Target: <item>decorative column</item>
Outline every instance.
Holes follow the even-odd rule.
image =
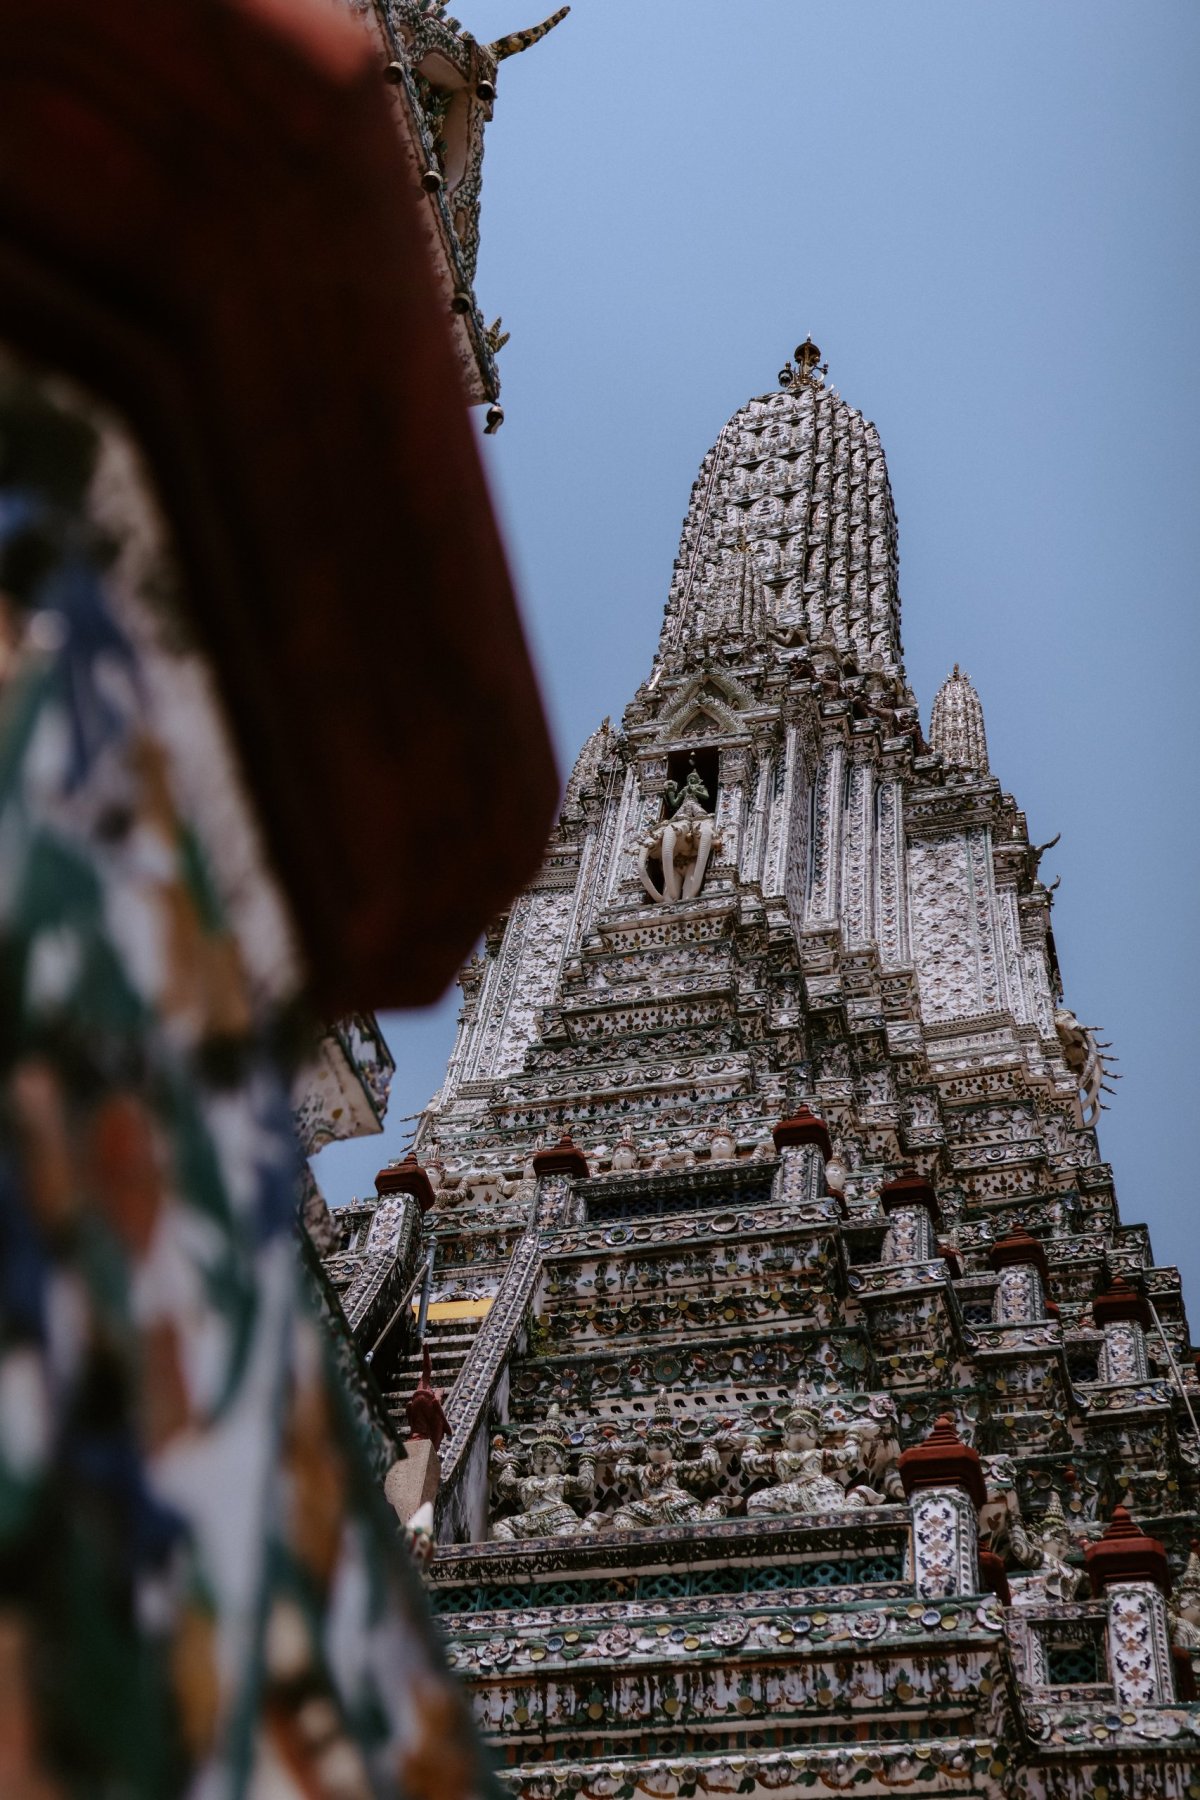
[[[896,1179],[883,1184],[880,1203],[890,1220],[880,1259],[886,1263],[915,1263],[929,1261],[937,1255],[937,1230],[940,1223],[940,1215],[934,1190],[927,1179],[910,1170]]]
[[[721,751],[717,792],[714,801],[716,832],[720,847],[713,852],[713,867],[736,871],[741,865],[750,767],[750,754],[748,745],[733,745]]]
[[[992,1245],[988,1253],[990,1266],[1001,1274],[993,1304],[993,1323],[1004,1324],[1041,1320],[1046,1317],[1046,1286],[1048,1275],[1047,1258],[1042,1244],[1026,1231],[1019,1229]]]
[[[376,1192],[380,1199],[400,1194],[411,1195],[416,1201],[422,1216],[434,1205],[434,1189],[427,1173],[410,1150],[402,1162],[380,1169],[375,1178]]]
[[[781,1206],[798,1206],[817,1202],[827,1194],[825,1175],[826,1162],[832,1158],[832,1147],[828,1129],[823,1121],[803,1103],[793,1116],[773,1126],[772,1136],[780,1158],[780,1168],[776,1175],[773,1199]]]
[[[401,1324],[403,1290],[416,1274],[422,1257],[423,1219],[434,1203],[436,1193],[427,1173],[411,1151],[402,1162],[379,1169],[374,1181],[378,1199],[364,1251],[368,1267],[382,1272],[382,1282],[372,1279],[365,1288],[352,1290],[346,1316],[356,1336],[365,1336],[367,1365],[371,1364],[387,1337]],[[375,1329],[383,1328],[377,1338],[367,1334],[373,1320]]]
[[[391,1467],[384,1480],[384,1494],[403,1524],[436,1495],[440,1478],[439,1447],[448,1429],[439,1394],[432,1388],[430,1354],[425,1348],[421,1378],[406,1407],[411,1436],[400,1458]],[[411,1151],[402,1162],[380,1169],[374,1181],[381,1204],[375,1218],[384,1210],[383,1203],[411,1210],[413,1229],[411,1241],[404,1245],[414,1253],[405,1257],[396,1277],[399,1285],[407,1282],[418,1266],[423,1219],[434,1203],[436,1193],[428,1175]],[[406,1334],[412,1330],[412,1314],[406,1297],[401,1303],[402,1320],[395,1315],[364,1358],[368,1368],[394,1325],[401,1325]],[[417,1297],[423,1305],[427,1296],[430,1270],[427,1265],[424,1292]]]
[[[1092,1308],[1094,1322],[1103,1330],[1105,1339],[1102,1374],[1105,1382],[1118,1383],[1145,1381],[1149,1373],[1144,1332],[1152,1322],[1149,1302],[1118,1275],[1109,1290],[1093,1299]]]
[[[1106,1598],[1109,1669],[1119,1704],[1154,1706],[1169,1703],[1175,1698],[1166,1605],[1172,1581],[1163,1543],[1144,1534],[1123,1506],[1117,1506],[1102,1538],[1085,1548],[1085,1559],[1094,1595]]]
[[[912,1571],[917,1596],[926,1600],[980,1593],[977,1514],[988,1496],[978,1453],[959,1439],[952,1414],[941,1414],[927,1440],[902,1452],[898,1462],[900,1477],[913,1514]]]
[[[532,1161],[537,1183],[535,1206],[536,1224],[543,1229],[552,1229],[580,1222],[575,1216],[577,1210],[573,1190],[575,1180],[587,1180],[591,1171],[584,1155],[565,1131],[558,1144],[535,1151]]]

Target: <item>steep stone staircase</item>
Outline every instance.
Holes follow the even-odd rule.
[[[473,1344],[484,1315],[464,1313],[457,1308],[447,1316],[441,1316],[441,1309],[435,1303],[427,1320],[424,1345],[413,1349],[400,1360],[385,1392],[386,1406],[397,1436],[402,1443],[410,1436],[406,1413],[407,1404],[421,1380],[424,1352],[429,1351],[430,1364],[429,1382],[444,1400],[450,1392]]]

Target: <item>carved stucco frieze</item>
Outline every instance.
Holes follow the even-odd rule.
[[[544,890],[524,893],[514,905],[493,969],[489,973],[480,1007],[480,1024],[473,1052],[463,1071],[466,1079],[495,1079],[520,1066],[535,1033],[536,1012],[551,1000],[565,944],[566,930],[572,907],[572,892],[564,890]]]
[[[806,917],[809,922],[817,923],[838,918],[841,865],[841,833],[844,787],[844,750],[839,743],[827,744],[814,786],[811,856],[811,872]]]
[[[1005,1000],[996,952],[996,933],[989,872],[989,846],[986,833],[973,828],[953,835],[919,839],[908,846],[909,895],[914,955],[920,986],[923,1016],[929,1023],[977,1016],[995,1011]]]
[[[848,770],[843,839],[842,886],[842,924],[848,946],[874,943],[876,936],[873,902],[875,887],[875,775],[872,763],[855,757]]]

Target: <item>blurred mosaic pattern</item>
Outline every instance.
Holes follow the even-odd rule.
[[[9,1796],[404,1794],[414,1800],[461,1800],[490,1791],[457,1690],[445,1672],[396,1520],[383,1501],[367,1409],[297,1232],[298,1157],[289,1100],[297,984],[282,918],[257,889],[252,854],[236,869],[238,830],[221,828],[228,772],[204,742],[202,678],[153,541],[152,510],[121,438],[72,392],[0,362],[0,982],[0,1109],[0,1791]]]

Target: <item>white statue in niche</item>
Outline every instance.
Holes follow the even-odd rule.
[[[666,791],[670,814],[643,839],[638,854],[639,877],[647,893],[660,905],[690,899],[699,893],[713,849],[720,849],[715,819],[707,807],[711,795],[692,759],[686,779],[681,783],[668,781]],[[653,858],[661,861],[662,889],[655,886],[647,866]]]
[[[1038,1564],[1040,1551],[1028,1532],[1022,1513],[1017,1487],[1016,1466],[1010,1454],[996,1453],[982,1458],[982,1471],[986,1482],[987,1499],[978,1516],[979,1546],[999,1556],[1011,1567],[1030,1568]]]
[[[1087,1585],[1085,1570],[1067,1560],[1075,1546],[1058,1491],[1052,1489],[1049,1504],[1037,1530],[1028,1533],[1034,1559],[1027,1574],[1014,1587],[1014,1604],[1021,1605],[1076,1600]]]
[[[882,1501],[903,1502],[905,1497],[898,1466],[901,1447],[898,1437],[894,1404],[872,1398],[869,1411],[850,1420],[847,1426],[842,1454],[838,1458],[840,1478],[849,1482],[848,1493],[860,1495],[868,1505]]]
[[[719,1125],[709,1135],[709,1151],[710,1159],[715,1162],[733,1160],[736,1156],[736,1141],[732,1133],[725,1127]]]
[[[1188,1562],[1184,1574],[1176,1583],[1168,1609],[1172,1643],[1177,1648],[1188,1651],[1194,1660],[1200,1656],[1200,1557],[1197,1540],[1193,1540]]]
[[[611,1162],[612,1171],[622,1173],[634,1169],[638,1164],[638,1155],[636,1146],[627,1132],[613,1147]]]

